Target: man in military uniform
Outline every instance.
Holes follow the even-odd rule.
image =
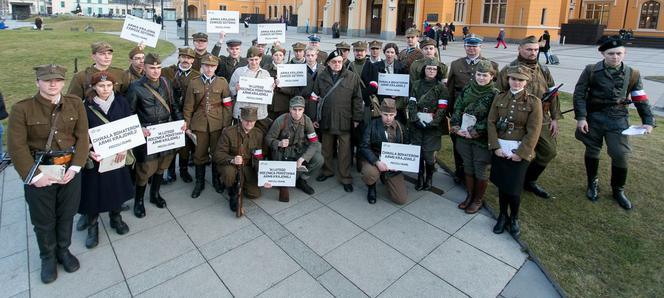
[[[370,54],[369,61],[373,64],[378,62],[381,61],[382,42],[375,40],[369,43],[370,50]]]
[[[632,204],[624,194],[624,188],[627,176],[628,160],[631,150],[628,136],[621,133],[628,128],[628,106],[631,102],[636,108],[642,122],[642,127],[647,135],[651,133],[655,123],[646,94],[643,90],[643,86],[639,71],[623,63],[625,51],[622,40],[612,37],[604,40],[599,49],[604,59],[596,64],[587,65],[580,77],[576,85],[573,97],[575,116],[577,123],[576,138],[585,144],[586,149],[585,154],[585,164],[588,182],[587,197],[593,202],[598,199],[599,184],[597,175],[603,139],[606,143],[608,153],[612,160],[611,175],[611,184],[613,197],[621,207],[628,210],[632,208]]]
[[[443,82],[447,81],[447,77],[448,67],[436,57],[437,49],[436,51],[435,42],[431,39],[426,39],[420,43],[421,51],[423,55],[423,58],[414,61],[410,66],[409,70],[411,83],[418,80],[422,79],[422,70],[428,59],[432,59],[438,63],[441,69],[443,76]]]
[[[174,104],[179,110],[183,110],[185,97],[188,86],[193,79],[200,77],[200,71],[193,69],[193,65],[195,58],[195,51],[188,47],[179,49],[178,63],[162,69],[162,76],[169,80],[173,90]],[[193,154],[195,147],[190,138],[186,138],[185,146],[177,150],[176,154],[179,155],[178,164],[181,178],[186,183],[192,182],[193,180],[187,169],[189,156]],[[169,166],[165,184],[176,181],[175,166],[175,155]]]
[[[220,35],[220,39],[215,45],[212,51],[212,54],[220,58],[219,66],[217,67],[216,76],[225,78],[229,83],[232,76],[236,69],[247,65],[248,63],[247,58],[241,57],[240,49],[242,42],[236,39],[231,39],[226,42],[228,56],[220,55],[221,48],[223,44],[224,38],[223,31]]]
[[[276,118],[265,137],[265,142],[271,151],[271,159],[279,161],[296,161],[298,169],[304,166],[308,169],[306,172],[297,171],[296,189],[297,188],[310,195],[314,194],[314,189],[309,186],[306,180],[309,178],[309,174],[321,168],[324,162],[321,152],[321,146],[314,128],[312,120],[304,114],[305,100],[302,96],[296,96],[290,99],[289,112]],[[279,201],[288,202],[289,198],[288,188],[281,186],[279,194]]]
[[[145,76],[130,85],[127,95],[127,99],[130,104],[133,113],[138,116],[145,137],[150,136],[150,132],[146,127],[183,119],[181,111],[178,106],[174,104],[171,87],[166,78],[161,76],[161,60],[157,54],[149,53],[145,59]],[[134,206],[134,216],[141,218],[145,216],[145,211],[143,200],[147,182],[152,176],[150,192],[150,202],[161,208],[166,207],[166,202],[159,193],[163,178],[162,174],[169,166],[174,156],[174,150],[169,150],[147,155],[147,144],[145,144],[134,149],[137,163],[136,168],[136,190]],[[181,130],[186,131],[186,122]]]
[[[90,83],[92,75],[100,71],[106,71],[112,74],[116,78],[124,78],[124,71],[119,68],[111,66],[113,55],[113,49],[109,43],[101,41],[91,44],[91,48],[92,52],[91,57],[95,63],[84,70],[80,71],[74,75],[69,85],[69,88],[66,94],[72,94],[84,100],[87,91],[91,88]],[[114,92],[124,94],[130,83],[119,80],[114,83]]]
[[[343,59],[343,67],[347,69],[348,69],[351,63],[349,59],[349,54],[351,49],[351,45],[350,45],[344,41],[340,42],[335,45],[336,49],[340,52]]]
[[[201,66],[201,61],[204,56],[209,53],[208,50],[208,34],[201,32],[199,32],[192,35],[193,39],[195,54],[195,59],[193,65],[193,69],[199,71]]]
[[[409,144],[409,139],[408,134],[404,126],[395,119],[396,115],[396,107],[395,100],[390,98],[385,98],[381,106],[381,118],[373,119],[371,123],[365,128],[359,149],[360,153],[363,157],[362,164],[362,179],[368,187],[367,201],[371,204],[376,204],[376,184],[379,179],[387,185],[388,192],[392,200],[397,204],[402,205],[406,203],[408,198],[403,174],[399,171],[391,171],[384,162],[379,159],[383,142]]]
[[[144,74],[144,62],[145,54],[142,46],[138,46],[134,48],[129,52],[129,59],[130,65],[128,69],[124,72],[125,81],[130,83],[141,78]]]
[[[52,64],[35,67],[39,91],[33,96],[18,102],[13,105],[9,120],[8,149],[16,170],[21,178],[25,181],[24,191],[40,253],[41,263],[41,279],[43,283],[53,282],[57,277],[57,262],[62,263],[66,272],[74,272],[80,268],[79,261],[70,252],[73,218],[79,206],[81,187],[81,175],[78,174],[85,163],[88,152],[88,119],[81,99],[75,96],[62,94],[66,69],[61,66]],[[37,168],[33,177],[28,180],[29,173],[35,162],[35,151],[62,151],[74,148],[73,153],[63,153],[44,156],[42,164],[61,165],[67,168],[63,177],[54,177]]]
[[[320,38],[319,36],[314,34],[315,35],[311,35],[308,37],[309,41],[309,46],[315,47],[319,50],[318,55],[318,60],[317,58],[318,63],[324,63],[328,57],[328,53],[320,49]]]
[[[475,72],[480,61],[486,60],[491,62],[495,70],[499,69],[497,63],[489,60],[481,55],[482,38],[472,34],[464,39],[464,48],[467,56],[453,61],[450,65],[449,70],[447,85],[450,96],[450,107],[454,107],[457,97],[465,86],[475,77]],[[453,149],[455,166],[455,181],[464,181],[464,174],[463,161],[456,148],[456,144],[457,134],[450,134],[453,145]]]
[[[410,70],[411,64],[415,61],[424,57],[423,53],[421,51],[418,47],[418,37],[420,34],[418,30],[414,28],[409,28],[406,32],[406,39],[407,47],[399,53],[398,57],[400,61],[404,64],[405,69]]]
[[[242,107],[240,113],[241,120],[238,124],[225,128],[222,133],[217,147],[213,157],[215,162],[219,168],[221,176],[214,179],[221,179],[226,189],[228,189],[230,209],[235,213],[238,207],[237,202],[238,193],[235,186],[236,182],[237,171],[241,171],[242,193],[252,200],[261,196],[261,192],[257,184],[257,179],[258,161],[264,158],[264,145],[263,140],[264,136],[263,132],[259,129],[254,128],[257,120],[257,107]]]
[[[557,154],[556,143],[556,138],[559,132],[558,121],[562,116],[557,94],[552,94],[548,100],[542,103],[543,113],[542,133],[541,133],[535,150],[537,154],[530,164],[526,176],[524,186],[524,190],[531,192],[537,196],[544,198],[550,198],[550,194],[535,182],[545,169],[549,162],[554,159]],[[537,54],[539,50],[539,46],[537,38],[533,36],[529,36],[520,42],[518,49],[519,54],[517,59],[511,62],[508,66],[525,66],[530,72],[530,80],[526,87],[528,93],[542,99],[555,89],[555,83],[551,74],[548,68],[540,64],[537,60]],[[501,71],[497,77],[497,81],[496,86],[502,90],[509,90],[509,83],[506,66]]]
[[[258,39],[257,38],[253,40],[252,41],[252,46],[253,46],[259,49],[261,54],[261,60],[260,64],[261,68],[265,68],[272,63],[272,56],[266,54],[266,43],[258,43]]]
[[[287,63],[294,64],[304,64],[306,63],[305,54],[304,49],[305,51],[306,46],[304,43],[298,42],[292,45],[294,57]]]
[[[186,92],[183,113],[184,118],[191,133],[196,134],[197,144],[194,154],[195,173],[196,181],[191,197],[195,198],[199,197],[204,188],[205,182],[205,168],[209,160],[210,154],[214,154],[222,129],[231,125],[232,101],[228,84],[224,78],[215,76],[215,72],[218,65],[218,58],[210,54],[202,59],[201,76],[193,78]],[[214,187],[217,193],[223,193],[223,187],[218,178],[217,166],[213,163],[211,167]]]

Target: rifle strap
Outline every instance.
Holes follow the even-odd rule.
[[[57,122],[59,119],[60,113],[62,108],[62,104],[61,102],[56,105],[54,112],[53,121],[52,121],[48,139],[46,144],[45,151],[50,151],[52,147],[52,143],[54,136],[55,133],[57,129]]]
[[[325,100],[332,92],[337,87],[338,87],[343,80],[343,77],[340,77],[337,81],[327,92],[319,101],[317,107],[317,116],[316,114],[317,121],[320,121],[321,119],[322,108],[324,104]]]
[[[146,83],[143,83],[143,86],[153,94],[162,105],[166,108],[169,113],[171,113],[171,108],[167,102],[161,95],[160,93],[159,93],[151,87]],[[169,86],[165,86],[166,88]]]

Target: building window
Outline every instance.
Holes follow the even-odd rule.
[[[270,6],[268,6],[269,14],[269,16],[267,17],[272,18],[272,7]]]
[[[649,1],[642,4],[639,25],[639,29],[657,29],[658,18],[660,10],[660,3],[655,1]]]
[[[98,0],[98,4],[102,4],[102,0]]]
[[[219,7],[219,11],[220,10],[224,11],[227,10],[227,6],[225,5],[220,5]]]
[[[121,10],[123,16],[124,15],[126,14],[126,10],[124,9]]]
[[[65,8],[65,3],[66,2],[62,1],[61,0],[60,5],[61,8]]]
[[[547,9],[545,8],[543,8],[542,11],[541,16],[541,20],[540,24],[543,25],[545,24],[545,18]]]
[[[506,12],[507,0],[484,0],[484,11],[483,22],[491,24],[505,24],[505,16]]]
[[[610,2],[598,2],[594,3],[586,3],[586,19],[594,19],[599,21],[599,24],[607,25],[608,21],[610,6]]]
[[[464,22],[464,18],[465,10],[466,3],[465,0],[455,0],[455,4],[454,19],[455,22]]]
[[[260,12],[259,7],[255,7],[255,14],[259,14]]]
[[[92,7],[88,7],[87,9],[87,13],[88,15],[92,15]]]

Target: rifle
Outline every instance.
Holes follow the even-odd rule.
[[[565,84],[562,83],[549,92],[545,93],[542,99],[541,100],[543,103],[546,102],[550,101],[551,97],[552,97],[557,94],[559,89]]]
[[[237,204],[236,217],[240,218],[244,214],[243,205],[242,193],[243,181],[243,165],[236,165],[237,170],[236,173],[236,179],[235,186],[237,193],[237,200],[238,200]]]
[[[287,62],[285,63],[290,63],[291,55],[291,50],[289,50],[288,53],[288,59],[286,60]]]
[[[78,71],[78,59],[76,56],[74,59],[74,73],[77,73]]]
[[[43,163],[44,157],[59,156],[69,154],[73,154],[75,151],[74,147],[63,150],[36,151],[34,151],[35,157],[35,162],[28,173],[27,178],[24,180],[24,184],[28,185],[34,177],[35,173],[39,166]]]

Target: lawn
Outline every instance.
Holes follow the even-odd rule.
[[[51,28],[57,31],[71,31],[71,28],[78,28],[79,31],[83,31],[87,25],[92,25],[96,32],[117,32],[121,31],[123,25],[124,19],[116,19],[100,18],[80,16],[60,16],[56,17],[42,17],[44,28]],[[34,17],[24,21],[34,23]]]
[[[565,115],[565,119],[560,121],[560,135],[558,139],[558,155],[540,178],[540,184],[554,195],[554,199],[546,200],[538,198],[529,193],[523,193],[520,214],[522,229],[521,239],[570,297],[664,297],[664,219],[664,197],[664,130],[656,128],[650,136],[630,137],[632,151],[626,193],[634,205],[634,210],[625,211],[611,198],[610,183],[610,158],[604,152],[600,166],[600,200],[594,204],[585,198],[586,177],[583,158],[584,146],[574,138],[575,123],[573,112]],[[448,165],[453,165],[449,138],[444,136],[444,147],[438,155],[439,160]],[[492,185],[486,195],[489,208],[498,211],[497,190]],[[562,94],[561,99],[563,110],[571,109],[571,94]],[[641,124],[636,112],[632,109],[630,123]],[[659,117],[656,122],[661,123],[664,119]]]

